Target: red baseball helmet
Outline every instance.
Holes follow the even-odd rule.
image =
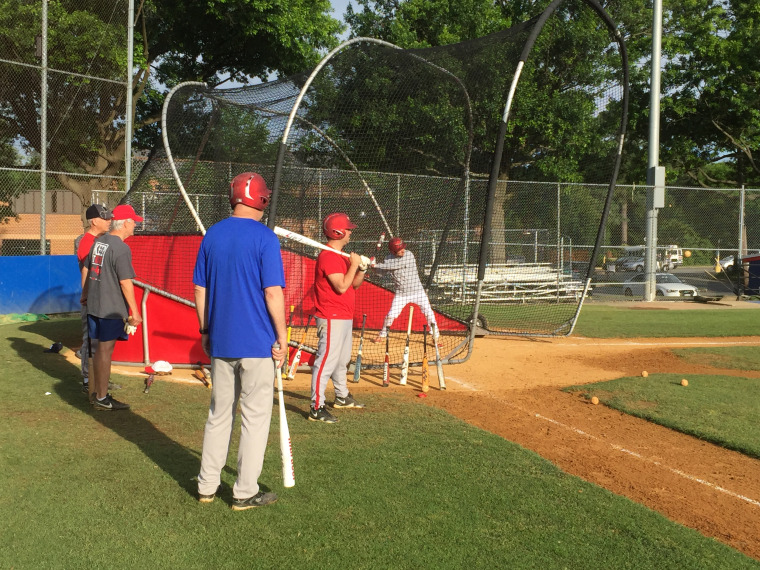
[[[390,252],[397,255],[400,250],[406,249],[406,245],[401,238],[395,237],[389,240],[388,247]]]
[[[265,181],[258,173],[250,172],[245,172],[236,176],[231,182],[229,195],[230,203],[233,208],[240,203],[258,210],[264,210],[268,205],[272,192],[267,186]]]
[[[347,214],[343,213],[332,213],[325,218],[323,224],[323,232],[328,239],[342,239],[345,235],[345,230],[351,230],[357,227],[354,223],[351,222]]]

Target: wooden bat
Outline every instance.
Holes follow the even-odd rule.
[[[408,325],[407,331],[405,349],[404,347],[402,366],[400,382],[401,385],[406,385],[408,376],[409,361],[409,357],[410,347],[409,347],[412,323],[413,317],[414,305],[410,306]]]
[[[362,326],[360,335],[360,339],[355,365],[353,380],[353,382],[358,383],[360,379],[361,367],[362,362],[363,342],[367,316],[365,313],[363,316]]]
[[[423,327],[423,352],[422,373],[422,377],[421,381],[422,385],[422,392],[426,394],[429,390],[429,368],[427,346],[427,323]]]
[[[309,315],[300,341],[289,371],[287,375],[287,379],[290,380],[294,379],[294,375],[300,363],[301,356],[306,337],[313,315]]]
[[[274,363],[276,373],[279,407],[279,412],[280,444],[282,464],[283,482],[284,487],[289,488],[295,485],[292,447],[288,424],[286,418],[283,392],[282,373],[282,368],[278,362]],[[274,345],[279,349],[279,343]]]
[[[345,252],[336,250],[322,243],[278,226],[275,226],[274,233],[280,237],[287,239],[316,248],[334,252],[345,257],[350,258],[350,254]]]
[[[289,359],[288,357],[289,355],[292,326],[292,322],[294,311],[295,306],[291,304],[290,309],[287,331],[286,354],[282,364],[282,368],[283,374],[287,375],[287,367]]]
[[[386,336],[385,356],[384,360],[383,371],[383,379],[382,383],[383,387],[389,387],[389,336]]]
[[[440,353],[438,342],[433,333],[433,343],[435,347],[436,363],[437,373],[439,384],[439,390],[445,390],[446,388]],[[431,328],[431,332],[433,332],[432,327]]]

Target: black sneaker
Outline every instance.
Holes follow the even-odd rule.
[[[240,511],[252,508],[264,506],[275,503],[278,500],[278,496],[274,493],[261,491],[254,496],[247,499],[233,499],[232,510]]]
[[[334,404],[333,405],[334,408],[364,408],[366,405],[358,403],[352,396],[350,392],[345,398],[341,398],[336,395]]]
[[[338,420],[329,412],[328,412],[324,406],[317,409],[313,407],[310,408],[309,417],[309,421],[319,421],[327,423],[336,423]]]
[[[130,408],[130,405],[125,403],[119,402],[112,398],[109,392],[105,398],[101,400],[96,397],[93,400],[93,405],[95,409],[99,410],[112,411],[128,409]]]
[[[81,390],[81,392],[85,394],[89,394],[89,384],[87,383],[83,383]]]
[[[202,503],[210,503],[214,501],[215,495],[221,491],[221,485],[219,485],[217,489],[214,493],[208,495],[200,494],[199,492],[198,499],[201,504]]]

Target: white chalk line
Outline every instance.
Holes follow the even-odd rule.
[[[715,490],[746,502],[760,508],[760,501],[758,501],[732,491],[706,480],[687,473],[681,470],[671,467],[661,462],[644,456],[636,452],[627,449],[617,444],[607,442],[591,434],[580,429],[534,412],[530,412],[510,402],[494,397],[489,393],[478,389],[456,378],[449,377],[446,379],[451,380],[472,391],[483,392],[493,399],[523,413],[533,416],[593,440],[600,443],[607,444],[613,449],[664,469],[672,473]]]
[[[567,343],[557,344],[558,347],[566,346],[573,347],[585,347],[590,346],[601,347],[610,346],[614,347],[625,346],[637,346],[650,347],[648,346],[663,347],[704,346],[731,346],[744,345],[755,346],[760,345],[759,341],[710,341],[706,342],[702,341],[688,342],[636,342],[632,341],[608,343],[590,341],[587,343]]]

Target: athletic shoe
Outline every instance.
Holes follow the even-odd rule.
[[[309,421],[319,421],[332,424],[338,421],[331,413],[326,410],[324,406],[317,409],[313,407],[310,408],[309,417]]]
[[[232,510],[240,511],[252,508],[264,506],[275,503],[279,497],[275,493],[260,491],[256,495],[247,499],[233,499]]]
[[[334,404],[333,405],[334,408],[364,408],[365,405],[359,403],[354,399],[350,393],[344,398],[341,398],[336,395]]]
[[[379,335],[373,339],[372,340],[373,343],[377,343],[385,340],[386,337],[384,336]]]
[[[100,400],[95,397],[93,403],[93,405],[97,410],[112,411],[129,409],[130,405],[125,403],[119,402],[112,398],[110,393],[102,400]]]
[[[221,491],[221,485],[219,485],[217,489],[214,493],[206,495],[202,494],[199,493],[198,498],[199,502],[202,503],[210,503],[214,501],[215,495]]]
[[[81,392],[85,394],[89,394],[89,384],[87,383],[83,383],[81,390]]]

